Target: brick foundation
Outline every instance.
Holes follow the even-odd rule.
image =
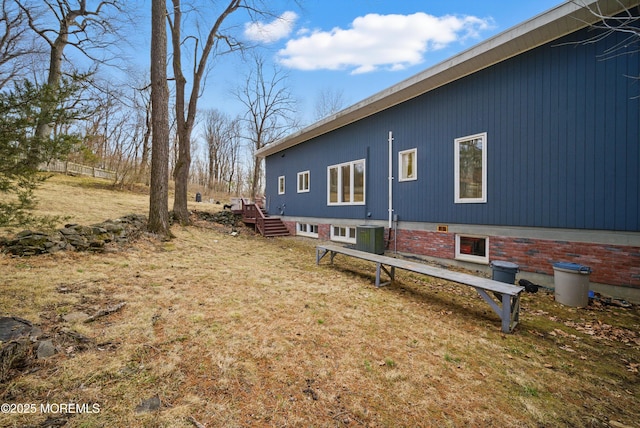
[[[640,289],[640,247],[621,246],[602,244],[545,240],[499,237],[490,237],[490,252],[492,259],[498,259],[511,261],[519,265],[522,271],[541,273],[553,275],[553,264],[560,261],[576,263],[590,267],[592,271],[590,281],[611,285],[632,286]]]
[[[490,260],[510,261],[519,265],[520,271],[554,275],[553,262],[570,262],[588,266],[593,270],[589,281],[605,284],[640,288],[640,247],[614,245],[498,236],[489,236],[489,252]],[[400,252],[445,259],[455,259],[455,234],[429,231],[398,230],[396,249]],[[318,224],[319,240],[330,240],[330,224]],[[285,222],[294,235],[296,228],[295,222]],[[388,232],[385,228],[385,239]]]

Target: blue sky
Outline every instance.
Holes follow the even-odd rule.
[[[301,0],[266,0],[265,4],[274,9],[274,16],[252,23],[245,21],[246,16],[234,15],[231,21],[239,38],[248,43],[259,46],[264,57],[288,73],[288,84],[293,97],[297,100],[300,120],[304,126],[314,122],[314,105],[320,93],[329,89],[335,93],[341,93],[346,107],[358,102],[483,41],[490,37],[563,3],[563,0]],[[199,108],[217,108],[234,116],[241,113],[240,103],[233,99],[232,91],[242,85],[247,68],[238,55],[220,57],[214,62],[203,97],[199,101]],[[138,33],[136,53],[141,68],[147,69],[148,49],[148,36],[143,29],[149,23],[147,18],[142,20]],[[200,6],[198,14],[204,28],[211,24],[207,22],[220,14],[207,0],[192,0]],[[145,16],[150,12],[150,1],[146,0],[137,5]]]
[[[266,57],[288,72],[292,94],[298,99],[302,120],[306,125],[313,120],[314,103],[320,92],[329,88],[342,94],[346,107],[391,86],[488,38],[562,3],[560,0],[527,0],[523,1],[503,0],[313,0],[302,2],[302,8],[298,8],[293,2],[288,2],[278,17],[242,26],[243,38],[264,47]],[[219,75],[226,75],[226,82],[211,91],[202,104],[215,106],[217,97],[229,98],[223,94],[224,87],[233,86],[238,72],[229,75],[221,71],[224,65],[220,64]]]

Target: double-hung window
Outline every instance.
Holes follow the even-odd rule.
[[[327,201],[328,205],[364,205],[365,201],[365,160],[361,159],[336,165],[329,166],[327,176],[328,185],[327,186],[328,190]]]
[[[487,200],[487,133],[483,133],[456,139],[454,143],[455,149],[454,165],[455,175],[455,203],[485,203]]]
[[[310,171],[302,171],[304,172],[299,172],[297,175],[297,192],[300,193],[309,192],[310,190]]]

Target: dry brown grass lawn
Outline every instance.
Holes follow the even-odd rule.
[[[60,352],[48,359],[41,360],[0,387],[0,403],[56,403],[99,404],[100,413],[67,415],[65,427],[194,427],[196,421],[207,427],[336,427],[459,427],[640,426],[639,310],[597,306],[579,310],[560,306],[545,292],[523,296],[521,322],[512,336],[500,333],[500,320],[470,288],[400,271],[393,286],[377,289],[372,284],[373,266],[337,256],[335,266],[315,265],[314,241],[295,238],[265,239],[244,228],[235,238],[224,226],[200,222],[190,227],[173,226],[174,240],[165,243],[146,237],[131,245],[106,254],[68,253],[22,259],[0,254],[0,316],[19,316],[33,321],[55,340]],[[134,212],[147,212],[147,195],[107,190],[92,180],[55,177],[39,195],[48,214],[68,214],[73,222],[88,224]],[[37,412],[28,415],[0,414],[0,426],[37,426],[60,415]],[[62,315],[80,311],[91,314],[119,302],[127,302],[121,310],[90,323],[63,321]],[[158,411],[136,413],[139,403],[157,395],[162,404]],[[93,339],[89,345],[70,340],[69,330]],[[217,210],[220,206],[200,204],[197,209]]]

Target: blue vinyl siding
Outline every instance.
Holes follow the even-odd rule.
[[[387,220],[388,131],[393,131],[394,211],[404,221],[636,231],[640,230],[639,200],[640,196],[640,82],[628,76],[640,76],[640,54],[619,55],[603,60],[597,56],[621,40],[622,35],[614,35],[592,45],[566,44],[593,36],[585,30],[507,60],[379,113],[268,157],[266,191],[272,212],[286,203],[285,215],[336,218]],[[487,204],[454,204],[454,139],[486,131],[488,156]],[[366,158],[366,206],[327,206],[327,166]],[[418,181],[398,182],[398,152],[417,147]],[[310,170],[310,193],[300,194],[288,189],[286,195],[277,195],[277,177],[285,174],[288,183],[295,183],[296,173]]]

